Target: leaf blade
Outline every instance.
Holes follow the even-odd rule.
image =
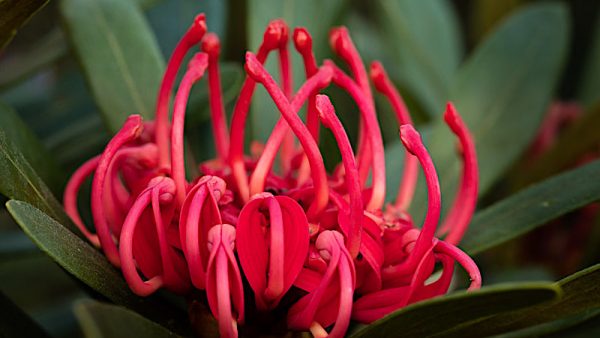
[[[60,3],[61,14],[66,24],[68,36],[76,52],[103,117],[110,130],[116,132],[128,114],[137,113],[148,119],[153,116],[155,100],[164,68],[164,62],[156,41],[140,9],[134,2],[113,0],[67,0]]]

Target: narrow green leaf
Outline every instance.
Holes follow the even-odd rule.
[[[518,284],[507,284],[494,286],[471,292],[459,292],[446,296],[432,299],[411,305],[395,312],[367,326],[353,334],[351,338],[366,337],[390,337],[400,335],[408,337],[421,337],[430,336],[438,332],[452,328],[462,323],[479,318],[484,318],[495,314],[517,310],[555,299],[562,293],[559,287],[550,283],[520,283]]]
[[[48,0],[4,0],[0,2],[0,51],[9,43],[17,32],[17,30],[21,27],[38,11],[45,6]]]
[[[582,70],[577,96],[586,109],[588,109],[600,104],[600,94],[597,88],[600,88],[600,20],[596,19],[596,23],[592,33],[591,34],[591,44],[588,55],[586,57],[586,61]]]
[[[480,174],[480,197],[492,186],[529,145],[534,135],[533,131],[540,123],[551,98],[561,70],[568,44],[569,21],[565,6],[559,3],[544,3],[529,5],[510,17],[476,49],[459,71],[451,91],[451,97],[474,137],[477,151]],[[456,138],[441,119],[434,124],[428,146],[439,174],[445,206],[449,206],[459,181],[460,167],[456,147]],[[417,196],[413,207],[416,215],[424,214],[426,189],[417,189]],[[392,172],[398,172],[391,166]]]
[[[486,336],[513,331],[569,317],[589,311],[600,309],[600,263],[570,276],[556,283],[555,286],[563,289],[563,296],[556,301],[538,305],[516,311],[508,312],[473,321],[445,333],[444,336],[464,337],[469,336]]]
[[[469,254],[473,255],[526,233],[545,223],[550,220],[583,206],[600,199],[600,185],[597,180],[600,175],[600,159],[591,163],[559,175],[528,188],[479,212],[475,215],[460,246]]]
[[[0,178],[0,194],[12,199],[17,199],[25,201],[33,205],[67,226],[73,231],[77,231],[75,227],[64,212],[62,207],[52,193],[29,163],[23,154],[19,151],[15,145],[0,128]]]
[[[494,336],[494,338],[518,338],[539,337],[543,336],[546,337],[549,335],[560,333],[560,337],[570,336],[571,328],[581,325],[585,325],[585,323],[594,319],[597,321],[600,315],[600,310],[591,310],[593,311],[588,311],[582,314],[578,314],[561,319],[546,323],[540,324],[511,332]]]
[[[42,180],[56,193],[58,193],[63,182],[63,178],[60,171],[53,158],[37,138],[37,137],[21,119],[13,109],[0,102],[0,128],[19,150],[35,170]]]
[[[2,68],[2,72],[0,72],[0,89],[4,89],[18,81],[27,77],[44,67],[49,65],[65,55],[68,49],[64,34],[59,28],[55,28],[50,31],[42,35],[34,42],[15,50],[8,48],[4,53],[0,62],[0,68]]]
[[[22,337],[49,337],[49,335],[29,316],[0,291],[0,336],[5,338]]]
[[[68,35],[82,66],[97,103],[110,130],[114,132],[120,128],[127,115],[137,112],[146,118],[152,117],[154,112],[155,96],[159,87],[164,67],[164,62],[157,44],[140,8],[133,1],[105,0],[66,0],[61,2],[61,13],[66,24]]]
[[[150,338],[169,337],[182,337],[143,317],[136,313],[119,306],[88,300],[77,303],[74,310],[86,337],[100,338],[104,337],[109,338],[113,338],[146,337]]]
[[[63,226],[42,212],[26,202],[12,200],[6,203],[7,208],[13,217],[29,237],[37,244],[39,248],[55,260],[58,264],[75,277],[114,303],[128,307],[138,312],[153,318],[174,329],[181,330],[186,329],[178,321],[186,316],[164,302],[158,302],[156,298],[141,298],[133,294],[124,280],[114,267],[110,265],[103,255],[81,239],[74,235]]]
[[[425,1],[398,0],[376,2],[375,9],[375,25],[379,25],[386,39],[390,57],[395,62],[387,67],[391,74],[402,86],[407,88],[416,98],[430,116],[439,116],[443,111],[450,86],[462,56],[462,43],[459,31],[458,21],[449,2],[445,0]]]
[[[328,34],[343,7],[344,2],[340,0],[329,1],[311,0],[288,0],[284,1],[274,0],[248,0],[248,39],[251,51],[257,50],[263,38],[263,34],[267,25],[272,19],[283,18],[290,28],[301,26],[307,28],[313,39],[313,46],[317,59],[321,60],[329,50],[329,43]],[[280,115],[270,97],[262,87],[258,85],[252,105],[252,113],[249,120],[252,124],[254,137],[263,141],[267,139]],[[296,78],[296,89],[304,80],[304,70],[300,57],[294,56],[292,65]],[[277,58],[274,54],[267,63],[267,70],[279,81],[279,70]],[[293,43],[288,47],[293,50]]]

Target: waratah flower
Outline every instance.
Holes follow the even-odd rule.
[[[480,288],[481,278],[476,264],[455,246],[461,239],[475,209],[478,181],[475,147],[469,131],[452,104],[447,105],[444,119],[457,138],[463,162],[461,182],[453,205],[439,228],[441,208],[440,186],[434,165],[412,122],[404,102],[379,62],[372,63],[369,75],[345,27],[334,28],[329,36],[332,48],[350,71],[349,75],[330,59],[318,64],[312,50],[312,38],[304,28],[296,28],[291,35],[283,20],[271,21],[256,55],[248,51],[245,63],[246,75],[228,127],[221,90],[219,63],[220,44],[217,36],[207,31],[204,15],[199,15],[171,55],[158,95],[155,120],[143,122],[139,115],[131,115],[100,155],[83,164],[73,175],[66,189],[63,206],[90,243],[102,249],[111,263],[121,270],[132,291],[144,297],[161,288],[192,298],[192,289],[204,290],[223,337],[237,337],[239,325],[251,318],[248,313],[284,313],[289,330],[309,330],[316,336],[343,337],[351,320],[369,323],[411,303],[447,293],[456,262],[465,268],[471,279],[470,290]],[[184,147],[185,112],[191,88],[207,74],[210,106],[217,157],[199,165],[200,175],[191,179],[185,170]],[[391,102],[406,151],[401,183],[394,203],[385,204],[386,191],[384,147],[370,83]],[[251,154],[245,154],[245,130],[252,96],[257,86],[264,86],[281,115],[264,146],[253,142]],[[338,86],[354,100],[360,112],[359,135],[355,150],[329,97],[319,93],[329,86]],[[424,224],[416,227],[408,211],[416,186],[419,164],[427,181],[428,208]],[[319,146],[320,126],[331,130],[343,159],[333,172],[327,172]],[[297,91],[293,91],[288,45],[291,38],[304,63],[306,79]],[[79,189],[88,177],[92,177],[91,202],[93,226],[85,226],[78,209]],[[197,44],[201,51],[193,56],[178,87],[171,114],[169,103],[176,76],[186,53]],[[270,53],[277,51],[281,73],[279,82],[262,66]],[[308,110],[304,121],[298,113],[306,104]],[[437,269],[440,277],[431,280]]]

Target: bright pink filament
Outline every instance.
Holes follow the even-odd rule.
[[[93,179],[92,186],[91,206],[93,218],[97,233],[103,250],[109,261],[116,266],[120,266],[118,249],[111,233],[106,216],[106,212],[103,207],[104,203],[105,184],[110,165],[118,151],[121,147],[137,138],[142,133],[142,118],[138,115],[131,115],[125,122],[121,130],[110,140],[101,156]]]
[[[156,142],[159,148],[159,161],[160,167],[166,168],[169,164],[169,146],[168,142],[169,136],[169,101],[176,76],[182,62],[187,52],[191,47],[200,42],[206,31],[206,21],[204,13],[197,15],[192,25],[178,43],[173,52],[168,62],[166,71],[165,71],[158,95],[155,119],[156,123]]]
[[[346,27],[341,26],[334,28],[330,31],[330,44],[335,53],[343,59],[348,65],[354,78],[364,93],[365,99],[374,109],[374,104],[366,70],[363,62],[354,44]],[[361,183],[365,183],[369,170],[369,165],[372,157],[371,148],[372,146],[370,138],[364,134],[370,132],[365,130],[364,120],[361,120],[359,124],[358,161],[359,172],[361,179]]]
[[[124,222],[120,238],[120,245],[119,249],[123,274],[133,292],[141,296],[146,296],[154,292],[163,285],[169,285],[178,289],[176,273],[172,264],[170,249],[167,243],[166,230],[160,204],[173,202],[175,187],[174,183],[170,178],[164,177],[157,177],[150,182],[148,188],[141,193],[130,210]],[[149,206],[151,207],[159,246],[160,255],[162,268],[162,273],[156,276],[152,276],[148,281],[143,281],[137,271],[136,263],[134,255],[134,244],[136,232],[136,228],[140,221],[142,214]]]
[[[244,145],[245,129],[247,118],[252,96],[254,92],[256,84],[252,77],[247,76],[242,86],[233,112],[230,130],[230,137],[229,162],[238,192],[243,201],[247,201],[250,197],[245,165],[243,157],[244,153]],[[268,55],[272,50],[279,48],[282,40],[287,31],[287,25],[281,20],[274,20],[269,23],[264,34],[263,41],[257,53],[256,58],[261,64],[265,62]]]
[[[213,315],[219,321],[219,329],[221,337],[237,337],[237,323],[242,324],[244,320],[244,308],[243,287],[241,277],[233,251],[235,246],[236,232],[235,228],[227,223],[213,226],[208,233],[208,239],[207,246],[210,252],[207,271],[207,294],[210,308]]]
[[[451,129],[458,137],[463,160],[463,171],[459,188],[453,204],[440,229],[439,234],[447,234],[445,241],[453,245],[457,245],[462,238],[473,215],[477,203],[478,187],[478,168],[475,145],[472,136],[453,105],[449,101],[443,118]]]
[[[466,254],[454,246],[443,241],[438,241],[435,247],[436,251],[449,256],[456,260],[466,270],[469,275],[471,282],[468,291],[480,289],[482,281],[481,276],[479,269],[473,260]]]
[[[277,151],[283,141],[285,135],[289,130],[288,124],[284,118],[280,118],[273,130],[267,142],[252,174],[250,182],[250,191],[252,195],[263,191],[266,179],[268,174],[271,170],[276,156]],[[329,85],[332,75],[330,67],[323,66],[318,73],[305,82],[303,86],[298,90],[291,103],[291,108],[296,115],[306,100],[312,96],[314,92]]]
[[[381,63],[374,61],[371,65],[370,75],[376,89],[384,95],[390,102],[395,113],[396,119],[399,125],[412,124],[412,120],[408,110],[400,94],[389,78]],[[413,197],[417,182],[418,174],[418,159],[405,150],[404,166],[402,178],[394,206],[402,211],[407,211]]]
[[[329,197],[326,172],[321,154],[315,141],[301,119],[294,112],[289,102],[281,90],[270,75],[264,68],[257,58],[251,52],[247,52],[245,67],[247,72],[254,80],[263,84],[288,124],[299,140],[307,155],[310,163],[314,187],[315,187],[315,199],[308,212],[309,218],[316,217],[323,211],[327,204]]]
[[[226,161],[229,148],[229,137],[222,94],[219,64],[220,42],[216,34],[212,33],[207,33],[202,42],[202,50],[209,55],[208,62],[209,100],[211,112],[211,118],[213,134],[218,158],[222,161]]]
[[[181,247],[188,263],[191,280],[194,286],[199,289],[205,289],[206,277],[206,270],[209,254],[206,245],[208,231],[215,225],[222,223],[221,214],[218,208],[217,202],[225,192],[225,183],[222,179],[212,176],[203,176],[188,193],[181,209],[179,225]]]
[[[304,27],[298,27],[300,28],[295,28],[293,36],[295,47],[302,57],[305,70],[305,75],[307,80],[315,74],[318,70],[316,61],[312,47],[312,37]],[[315,93],[309,97],[308,109],[306,121],[307,127],[313,137],[318,143],[319,137],[319,123],[318,114],[315,108],[315,97],[316,93]]]
[[[288,316],[288,326],[293,329],[305,330],[310,329],[313,333],[318,335],[324,332],[323,328],[333,324],[333,330],[329,333],[329,337],[343,337],[348,327],[352,311],[352,301],[356,279],[353,262],[345,247],[342,234],[336,231],[324,231],[318,237],[315,245],[322,258],[327,262],[328,266],[317,288],[302,298],[289,309]],[[337,308],[324,304],[330,296],[338,299]]]
[[[77,201],[78,194],[81,186],[87,178],[91,176],[96,169],[100,159],[100,156],[96,156],[86,162],[73,173],[65,189],[63,199],[63,205],[67,214],[78,228],[95,247],[100,247],[100,241],[97,235],[92,233],[87,229],[80,216]]]
[[[181,82],[175,99],[171,135],[171,166],[172,176],[175,182],[177,189],[177,200],[180,206],[184,202],[187,190],[187,183],[185,175],[184,140],[184,127],[186,108],[189,95],[192,87],[195,82],[202,78],[208,65],[208,55],[204,53],[197,53],[190,62],[187,70]]]
[[[332,131],[340,150],[345,171],[345,180],[350,201],[349,217],[350,223],[350,227],[346,246],[353,260],[358,256],[360,247],[362,230],[361,225],[363,209],[362,198],[360,187],[359,176],[353,151],[350,144],[348,137],[342,125],[335,112],[334,108],[329,99],[326,95],[318,95],[316,98],[316,107],[322,122],[324,126]],[[340,212],[345,212],[341,209]]]
[[[400,274],[409,273],[415,269],[418,263],[431,245],[436,228],[440,217],[441,207],[441,192],[438,177],[434,166],[432,160],[422,142],[420,134],[416,131],[412,125],[402,125],[400,129],[400,137],[406,149],[418,158],[423,168],[427,184],[428,192],[428,208],[425,220],[412,251],[404,262],[397,265],[393,269],[395,273]]]
[[[334,75],[333,79],[334,83],[349,93],[350,95],[357,104],[362,115],[362,120],[364,123],[366,136],[369,140],[372,153],[373,181],[371,198],[366,206],[366,210],[378,210],[383,206],[385,199],[385,156],[382,137],[379,125],[372,102],[366,97],[360,87],[340,69],[330,61],[324,63],[331,65],[334,70]],[[360,172],[360,153],[359,155],[359,174]]]

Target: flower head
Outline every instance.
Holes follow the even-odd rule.
[[[101,154],[85,163],[72,175],[64,196],[65,209],[90,242],[102,249],[111,263],[120,268],[133,293],[146,296],[160,288],[191,297],[193,288],[206,291],[208,304],[224,337],[238,336],[238,325],[243,323],[249,311],[286,313],[286,325],[293,330],[309,330],[316,336],[343,337],[351,320],[367,323],[414,302],[447,293],[456,262],[463,266],[471,277],[470,289],[480,288],[481,277],[475,263],[455,246],[463,235],[475,209],[478,179],[474,140],[451,102],[446,108],[445,121],[457,137],[464,165],[460,185],[453,205],[438,231],[441,211],[440,185],[434,164],[412,122],[407,107],[380,63],[372,63],[369,74],[345,27],[334,28],[330,34],[330,46],[351,71],[349,75],[330,59],[318,64],[312,50],[312,38],[305,28],[295,28],[292,35],[284,21],[275,19],[267,27],[257,53],[247,52],[245,64],[246,77],[234,108],[229,129],[222,96],[219,69],[220,42],[216,35],[207,31],[204,15],[198,16],[171,55],[158,95],[155,121],[143,122],[138,115],[131,115]],[[217,157],[199,165],[201,175],[190,180],[185,168],[184,149],[185,110],[192,86],[203,78],[208,73],[209,100]],[[407,154],[396,201],[386,205],[385,159],[384,147],[370,83],[391,102]],[[281,115],[265,145],[253,143],[250,155],[244,152],[245,129],[252,97],[257,85],[265,88]],[[358,145],[354,149],[329,97],[319,93],[329,86],[338,86],[354,100],[360,112]],[[429,205],[423,226],[415,227],[408,211],[415,189],[420,165],[426,178]],[[332,132],[343,160],[332,173],[327,173],[319,146],[319,131],[322,126]],[[83,223],[77,207],[77,195],[84,180],[93,174],[92,193],[93,234]],[[297,91],[293,92],[288,45],[291,38],[304,63],[306,79]],[[178,87],[169,121],[169,102],[176,75],[189,48],[199,44],[201,51],[193,56]],[[263,65],[270,53],[277,51],[281,80],[277,82]],[[305,121],[297,114],[305,104],[308,110]],[[441,272],[435,281],[429,281],[439,263]],[[278,157],[280,171],[273,170]]]

